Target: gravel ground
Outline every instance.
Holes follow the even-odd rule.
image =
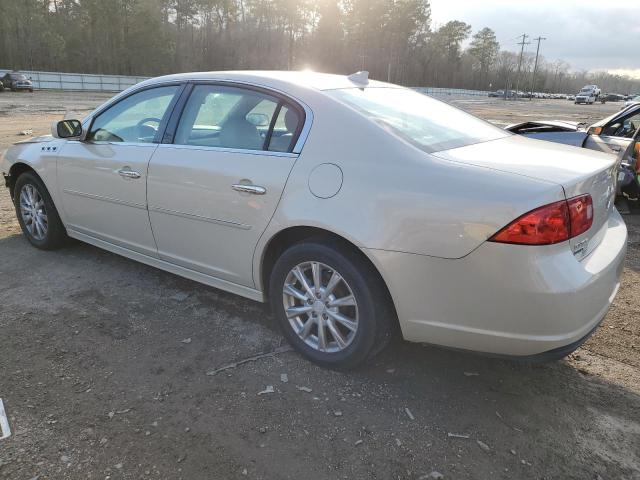
[[[43,252],[30,247],[21,234],[6,190],[0,194],[0,393],[14,433],[0,443],[0,478],[12,479],[299,479],[397,479],[452,478],[640,479],[640,296],[640,216],[626,216],[632,234],[621,290],[601,329],[566,361],[534,366],[397,341],[366,367],[346,374],[320,369],[288,351],[264,306],[134,262],[80,243],[57,252]],[[19,132],[47,133],[51,121],[83,112],[107,99],[103,94],[38,93],[0,95],[0,150],[20,139]],[[455,104],[501,125],[525,118],[559,118],[591,121],[614,112],[618,104],[576,106],[566,101],[506,102],[488,99],[453,99]]]

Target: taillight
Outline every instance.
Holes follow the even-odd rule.
[[[568,202],[570,221],[571,219],[570,238],[578,236],[590,229],[593,223],[593,205],[591,196],[587,194],[569,199]]]
[[[593,220],[593,208],[591,196],[587,194],[572,199],[560,201],[538,208],[523,215],[502,229],[489,239],[490,242],[527,245],[548,245],[563,242],[583,233],[591,227]]]

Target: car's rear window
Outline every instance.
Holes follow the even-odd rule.
[[[441,151],[505,137],[510,134],[503,130],[445,103],[409,89],[397,88],[351,88],[326,91],[329,95],[350,106],[388,130],[421,149],[428,152]]]

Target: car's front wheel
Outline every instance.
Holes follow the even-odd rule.
[[[23,233],[31,244],[38,248],[45,250],[52,250],[62,247],[68,238],[64,227],[54,204],[45,186],[39,177],[31,172],[25,172],[18,177],[14,186],[14,203],[17,217]]]
[[[391,338],[396,320],[388,293],[377,272],[368,261],[359,254],[347,248],[336,248],[316,241],[294,245],[286,250],[276,262],[271,275],[269,292],[272,309],[288,341],[302,354],[316,363],[329,368],[352,368],[383,349]]]

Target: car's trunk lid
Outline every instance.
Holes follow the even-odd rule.
[[[559,184],[563,187],[567,199],[584,194],[590,194],[593,200],[594,218],[591,229],[570,241],[571,248],[578,258],[582,258],[595,248],[601,239],[600,233],[609,216],[615,201],[617,161],[615,156],[548,142],[533,140],[514,135],[501,139],[435,153],[437,157],[450,161],[476,165],[526,176]]]

